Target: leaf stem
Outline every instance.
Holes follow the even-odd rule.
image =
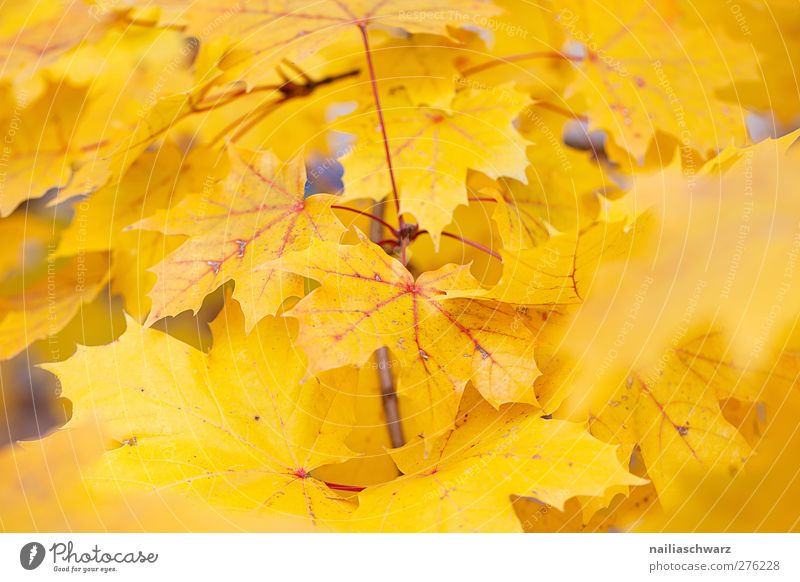
[[[378,223],[388,229],[395,237],[399,237],[399,232],[395,228],[382,218],[373,214],[353,208],[339,205],[331,205],[331,208],[339,210],[351,212],[368,218]]]
[[[358,27],[361,34],[370,77],[371,88],[379,122],[392,191],[393,201],[397,215],[398,223],[398,232],[403,232],[405,224],[401,212],[399,198],[387,132],[378,90],[377,80],[376,76],[366,27],[366,23],[358,23]],[[405,266],[407,263],[406,248],[409,241],[404,237],[400,237],[401,257],[401,261]]]
[[[558,59],[576,62],[581,62],[585,58],[578,56],[568,55],[559,51],[536,51],[534,52],[522,53],[498,58],[469,68],[461,73],[462,77],[467,77],[484,71],[493,68],[511,63],[528,60],[541,59]]]
[[[359,492],[364,491],[365,487],[346,485],[328,482],[325,482],[325,484],[329,489],[338,491],[355,492]]]

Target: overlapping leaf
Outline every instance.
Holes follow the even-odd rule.
[[[346,517],[352,507],[309,473],[322,464],[341,461],[351,454],[341,442],[349,430],[347,406],[337,402],[336,382],[348,382],[347,370],[328,375],[327,382],[308,375],[303,357],[292,345],[293,332],[281,318],[264,318],[249,336],[244,333],[244,316],[236,303],[230,303],[214,323],[215,345],[207,355],[161,332],[142,328],[129,319],[127,332],[116,342],[99,348],[82,348],[66,362],[46,366],[59,376],[65,396],[74,402],[73,424],[94,420],[119,446],[105,453],[88,479],[97,490],[121,487],[135,491],[180,491],[191,497],[204,498],[216,506],[295,516],[312,525],[328,525]]]
[[[382,249],[362,238],[359,244],[351,246],[314,242],[307,251],[284,257],[279,267],[317,280],[322,284],[286,314],[301,321],[297,344],[308,353],[311,369],[326,370],[349,364],[363,366],[378,348],[387,346],[397,360],[398,392],[406,415],[428,437],[451,427],[464,386],[470,380],[487,400],[495,405],[513,401],[536,403],[533,383],[538,374],[534,359],[530,332],[515,317],[515,309],[501,303],[451,296],[447,291],[474,288],[478,285],[466,266],[449,265],[415,278],[396,260],[386,255]]]
[[[408,531],[520,531],[511,503],[511,495],[527,495],[559,508],[571,497],[578,495],[600,495],[611,485],[635,485],[643,481],[626,472],[617,459],[614,446],[607,445],[593,438],[578,424],[563,421],[542,419],[535,412],[523,406],[509,408],[499,415],[485,402],[465,407],[457,422],[458,428],[436,440],[436,447],[426,455],[420,443],[413,443],[391,453],[404,475],[389,484],[369,488],[359,495],[359,507],[353,517],[356,528],[389,532]]]
[[[230,279],[236,281],[234,297],[242,303],[249,329],[264,315],[273,314],[287,297],[303,295],[303,282],[300,277],[275,270],[267,263],[288,253],[305,249],[314,240],[336,240],[344,230],[329,208],[336,198],[329,195],[304,196],[305,170],[302,159],[298,158],[283,163],[270,153],[257,154],[229,149],[230,168],[224,180],[215,180],[216,169],[205,181],[202,190],[189,195],[178,206],[139,223],[139,227],[163,232],[169,235],[189,235],[189,239],[155,268],[159,280],[150,295],[154,304],[148,322],[189,309],[197,310],[205,295]]]
[[[740,145],[746,142],[746,126],[743,112],[735,102],[725,102],[716,93],[737,80],[756,79],[757,59],[751,44],[744,38],[733,38],[697,20],[692,8],[665,1],[654,2],[636,1],[622,4],[598,1],[564,3],[556,13],[557,19],[575,46],[565,54],[580,63],[580,72],[573,87],[586,97],[590,125],[608,131],[619,145],[637,157],[643,156],[657,129],[682,139],[683,146],[694,149],[706,156],[732,144]]]

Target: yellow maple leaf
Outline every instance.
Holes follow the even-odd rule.
[[[574,231],[591,223],[599,214],[599,194],[612,187],[608,178],[597,163],[591,161],[585,152],[579,152],[566,146],[543,143],[528,147],[528,158],[532,164],[526,170],[527,179],[524,183],[514,179],[502,177],[494,183],[486,183],[481,180],[473,181],[471,185],[482,196],[491,196],[498,203],[492,215],[500,231],[505,249],[527,249],[542,244],[554,233]]]
[[[760,387],[757,397],[760,402],[758,415],[762,418],[763,429],[755,436],[754,449],[741,470],[732,475],[724,472],[710,475],[701,468],[691,467],[675,477],[675,486],[684,490],[682,502],[662,514],[651,515],[636,529],[640,531],[757,532],[797,532],[800,527],[797,517],[796,503],[800,492],[800,475],[797,471],[800,447],[797,419],[800,411],[800,328],[796,320],[768,348],[772,355],[769,368],[761,378]]]
[[[603,263],[621,259],[629,254],[635,231],[623,221],[611,222],[597,221],[570,233],[554,236],[543,245],[530,249],[504,250],[500,253],[503,259],[503,274],[498,284],[487,292],[481,292],[480,296],[520,305],[580,304],[587,296],[594,283],[594,278]]]
[[[632,371],[624,383],[603,408],[594,413],[590,420],[593,434],[607,441],[639,446],[648,476],[652,480],[662,506],[669,509],[681,503],[687,493],[679,475],[691,471],[702,471],[706,475],[722,474],[729,475],[741,469],[751,449],[734,426],[727,422],[721,411],[719,391],[729,389],[724,381],[730,377],[707,377],[703,371],[709,367],[714,370],[725,367],[724,350],[718,353],[713,350],[714,344],[704,345],[708,334],[701,334],[686,343],[668,351],[661,358],[657,369],[648,373]]]
[[[737,104],[723,101],[715,92],[737,80],[756,79],[757,59],[751,44],[728,36],[703,22],[694,22],[692,9],[666,0],[657,1],[639,0],[622,4],[597,1],[571,0],[563,3],[555,16],[575,46],[566,53],[579,63],[580,73],[572,87],[586,97],[590,126],[608,131],[619,145],[638,157],[643,156],[657,128],[681,139],[683,146],[696,149],[706,156],[730,145],[745,143],[747,138],[744,112]]]
[[[14,2],[4,6],[3,20],[0,24],[0,61],[3,65],[0,75],[6,77],[24,78],[32,75],[42,68],[51,64],[64,53],[87,40],[101,35],[109,23],[113,21],[113,14],[82,2],[71,0],[36,0],[36,2]]]
[[[58,431],[36,442],[17,443],[0,451],[0,531],[25,533],[62,531],[81,532],[154,532],[285,531],[310,529],[297,522],[268,515],[243,514],[224,511],[201,500],[191,500],[169,491],[153,494],[125,494],[117,490],[100,492],[88,490],[83,481],[84,472],[103,454],[105,443],[101,435],[87,425]]]
[[[521,529],[510,500],[512,495],[529,495],[560,509],[570,497],[578,495],[600,495],[610,486],[642,484],[642,480],[628,473],[617,460],[616,448],[591,437],[580,424],[557,420],[543,420],[536,411],[522,405],[505,408],[498,412],[486,403],[472,397],[465,397],[463,410],[458,419],[456,429],[437,439],[431,453],[424,453],[420,440],[392,452],[392,456],[405,475],[387,484],[368,488],[359,495],[359,506],[353,516],[354,526],[363,531],[517,531]]]
[[[44,269],[32,274],[23,273],[4,281],[0,288],[0,360],[13,357],[33,342],[56,334],[66,325],[80,309],[83,304],[92,300],[108,281],[109,254],[100,252],[59,259],[48,255]]]
[[[536,98],[560,100],[565,88],[574,78],[574,71],[568,59],[561,58],[558,51],[565,44],[565,34],[554,18],[557,9],[551,0],[521,3],[515,0],[496,0],[496,4],[503,9],[503,13],[490,19],[480,18],[480,25],[492,33],[490,37],[481,31],[471,32],[476,39],[470,39],[470,51],[465,51],[458,64],[463,75],[458,84],[470,86],[494,86],[513,81],[532,96]]]
[[[108,139],[113,132],[105,129],[105,120],[87,117],[83,112],[88,94],[87,87],[50,80],[41,94],[34,99],[24,91],[14,93],[13,104],[0,113],[0,135],[4,135],[4,145],[0,156],[3,179],[0,189],[0,216],[7,216],[21,203],[30,198],[39,198],[52,189],[60,189],[59,196],[63,199],[94,191],[108,179],[108,168],[100,153],[109,147]]]
[[[532,384],[539,373],[535,364],[530,332],[516,319],[513,307],[499,303],[460,298],[447,292],[458,289],[474,289],[478,285],[466,266],[448,265],[436,271],[422,274],[416,280],[407,269],[362,236],[361,243],[351,246],[314,242],[307,251],[285,256],[279,267],[317,280],[322,284],[286,313],[302,322],[297,343],[308,354],[312,370],[326,370],[349,364],[363,366],[377,349],[386,345],[397,360],[398,392],[404,412],[428,437],[450,427],[466,382],[471,380],[484,397],[495,406],[508,402],[536,402]]]
[[[303,295],[303,278],[275,270],[267,264],[289,252],[303,250],[315,239],[337,239],[345,229],[331,211],[335,196],[320,194],[304,198],[305,168],[301,156],[284,163],[268,152],[257,154],[229,148],[230,170],[224,180],[206,180],[201,191],[190,194],[177,206],[138,223],[137,228],[157,230],[169,235],[188,235],[189,239],[152,270],[158,275],[158,282],[150,294],[154,306],[147,320],[148,325],[164,316],[177,314],[188,309],[196,311],[205,296],[226,281],[236,280],[234,296],[243,306],[249,330],[261,316],[275,313],[286,297]]]
[[[85,479],[97,490],[122,488],[137,491],[180,491],[191,497],[206,498],[212,505],[295,516],[312,525],[328,526],[347,517],[352,507],[310,474],[316,467],[352,456],[342,442],[349,429],[347,405],[338,401],[336,382],[346,382],[351,372],[341,371],[328,377],[331,384],[308,375],[303,357],[292,346],[293,333],[282,318],[267,317],[247,336],[244,330],[244,317],[237,303],[229,302],[212,326],[215,343],[208,355],[158,331],[142,328],[129,319],[127,331],[112,345],[79,349],[76,355],[64,362],[43,366],[58,376],[65,396],[73,401],[73,423],[95,422],[119,445],[105,453]]]
[[[451,220],[455,208],[468,202],[464,185],[468,169],[478,170],[492,178],[507,176],[525,182],[526,141],[515,128],[514,121],[524,106],[525,98],[507,85],[492,91],[466,89],[456,94],[449,108],[439,108],[415,106],[402,91],[384,105],[383,117],[386,127],[401,212],[414,215],[421,227],[428,230],[437,247],[441,231]],[[336,128],[355,133],[356,143],[341,160],[344,170],[344,199],[367,198],[379,200],[392,191],[392,179],[387,164],[382,136],[373,107],[347,118]]]
[[[710,325],[730,335],[729,356],[751,370],[762,366],[771,339],[800,308],[800,294],[793,292],[800,282],[797,258],[800,239],[797,217],[800,211],[794,189],[798,179],[797,148],[792,146],[797,138],[796,132],[778,140],[767,140],[748,148],[726,152],[696,176],[686,176],[676,166],[636,181],[630,195],[622,199],[638,217],[634,245],[626,260],[603,264],[594,274],[592,290],[577,315],[564,344],[581,356],[581,366],[587,385],[616,387],[634,365],[644,375],[653,370],[666,348],[680,346],[699,325],[706,332]],[[614,366],[603,365],[612,349]],[[605,379],[597,375],[599,369],[609,376]],[[603,349],[585,349],[593,345]]]

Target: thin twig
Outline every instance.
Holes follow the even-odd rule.
[[[303,75],[307,82],[299,84],[289,80],[276,88],[264,85],[245,94],[236,94],[230,99],[220,105],[226,105],[237,100],[239,97],[248,96],[256,92],[256,89],[263,91],[270,90],[280,95],[276,100],[264,102],[229,124],[212,139],[210,143],[215,144],[235,129],[237,130],[230,139],[235,142],[251,130],[278,107],[291,99],[309,96],[318,88],[358,74],[360,70],[356,69],[337,74],[328,76],[316,81],[310,79],[307,75]],[[293,69],[297,66],[292,64]]]
[[[329,489],[338,491],[353,492],[359,492],[364,491],[365,487],[356,486],[339,484],[330,482],[325,482],[325,484]]]

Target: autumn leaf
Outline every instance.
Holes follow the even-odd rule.
[[[117,342],[96,349],[82,348],[66,362],[44,366],[58,376],[65,396],[74,402],[73,423],[97,422],[118,445],[104,454],[87,479],[96,490],[115,489],[121,485],[133,491],[175,491],[226,508],[298,516],[302,522],[328,527],[346,518],[352,506],[310,475],[314,468],[326,463],[341,461],[352,454],[341,442],[348,430],[346,406],[340,403],[335,385],[308,375],[303,357],[292,346],[293,331],[280,319],[269,317],[262,320],[249,336],[244,333],[244,316],[236,303],[229,303],[213,324],[214,346],[207,355],[160,332],[140,327],[128,319],[128,329]],[[347,371],[326,378],[347,381]]]
[[[312,370],[326,370],[350,364],[362,367],[378,348],[387,346],[398,361],[398,393],[403,407],[428,437],[451,427],[461,394],[470,379],[487,400],[496,406],[508,401],[536,403],[532,385],[537,375],[530,334],[521,324],[515,326],[515,311],[511,306],[449,295],[450,290],[478,287],[466,266],[449,265],[415,278],[396,260],[388,257],[379,247],[362,238],[358,245],[340,247],[332,243],[313,243],[308,251],[286,256],[279,264],[281,268],[318,280],[322,284],[286,313],[301,323],[297,344],[307,353]]]
[[[169,235],[186,235],[190,238],[152,270],[158,275],[158,282],[150,294],[154,305],[146,324],[188,309],[196,311],[205,295],[229,280],[236,280],[235,298],[242,303],[249,330],[263,315],[274,314],[287,297],[303,295],[303,282],[300,277],[275,270],[268,263],[288,253],[305,249],[314,240],[336,240],[344,229],[330,210],[335,198],[329,194],[304,198],[305,174],[302,157],[283,163],[269,152],[257,154],[232,149],[228,151],[230,170],[222,181],[211,175],[205,180],[202,190],[190,194],[176,207],[138,223],[138,228],[157,230]]]
[[[709,474],[702,468],[692,467],[677,477],[676,487],[682,487],[686,494],[681,503],[670,511],[648,516],[639,525],[636,531],[662,531],[667,528],[681,531],[690,530],[704,532],[798,532],[797,512],[794,507],[800,487],[800,476],[798,472],[798,445],[797,416],[800,411],[800,357],[800,328],[795,320],[778,339],[767,347],[773,357],[770,367],[761,378],[758,395],[762,428],[756,438],[754,449],[741,470],[732,475],[724,473]]]
[[[455,208],[468,202],[464,183],[469,169],[481,171],[492,179],[507,176],[526,183],[527,177],[524,171],[526,142],[513,125],[522,108],[525,98],[509,87],[502,87],[495,91],[466,90],[458,92],[449,107],[439,108],[416,106],[400,91],[393,101],[384,104],[383,116],[389,139],[388,145],[393,165],[401,213],[410,213],[417,219],[421,227],[428,230],[437,245],[442,228],[450,223]],[[349,200],[361,198],[381,199],[392,191],[392,176],[387,167],[381,131],[376,123],[376,111],[371,109],[357,113],[337,127],[355,135],[355,145],[341,160],[344,170],[344,199]]]
[[[431,454],[425,454],[419,441],[391,453],[404,475],[389,484],[368,488],[359,495],[359,506],[352,519],[360,531],[521,531],[509,498],[513,495],[528,495],[561,509],[570,497],[578,495],[600,495],[609,486],[641,484],[641,480],[627,473],[616,458],[615,448],[592,438],[580,425],[564,421],[543,419],[533,410],[524,406],[505,408],[498,414],[489,404],[473,399],[458,417],[456,430],[437,439]]]
[[[502,278],[495,287],[480,296],[523,305],[572,304],[581,303],[588,293],[602,263],[623,259],[630,253],[631,240],[635,240],[635,231],[623,221],[611,222],[597,221],[568,234],[554,236],[543,245],[530,249],[500,251],[504,264]]]
[[[702,334],[686,344],[678,346],[663,355],[656,370],[649,373],[632,371],[623,385],[590,420],[593,434],[603,439],[639,447],[647,469],[647,475],[652,480],[662,505],[668,509],[679,504],[685,498],[686,490],[679,476],[692,470],[702,469],[704,475],[729,474],[741,469],[751,450],[734,426],[727,422],[721,411],[719,389],[729,389],[721,377],[706,377],[702,368],[710,364],[715,369],[726,367],[724,352],[716,353],[710,348],[718,346],[712,341],[706,346],[707,334]]]
[[[90,38],[98,36],[113,19],[113,14],[80,2],[69,0],[38,0],[34,3],[14,3],[4,6],[4,17],[0,29],[0,59],[4,64],[2,70],[3,77],[17,75],[23,78],[28,77],[59,58],[62,54]]]
[[[752,147],[726,152],[696,176],[685,176],[677,167],[637,180],[630,196],[624,199],[638,219],[635,237],[627,260],[603,264],[595,273],[593,289],[580,310],[564,345],[582,356],[583,379],[597,386],[616,386],[632,366],[646,373],[653,370],[666,347],[680,346],[698,326],[708,328],[709,323],[729,334],[728,355],[752,370],[764,365],[759,359],[768,355],[764,349],[797,312],[799,295],[790,291],[797,286],[800,271],[794,267],[798,246],[797,201],[794,190],[798,150],[792,146],[798,135],[792,133],[778,140],[766,140]],[[614,366],[603,365],[609,349],[587,350],[586,345],[614,346]],[[710,226],[707,216],[714,216],[714,226]]]

